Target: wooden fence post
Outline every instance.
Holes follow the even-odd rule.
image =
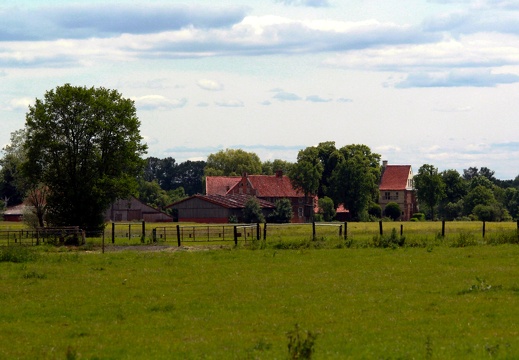
[[[445,220],[442,220],[442,230],[441,234],[442,238],[445,237]]]
[[[400,226],[400,236],[403,236],[403,230],[404,226],[402,223]]]
[[[346,222],[344,222],[344,240],[347,240],[348,234],[347,236],[348,223]]]
[[[312,228],[313,240],[317,239],[316,238],[316,228],[315,221],[313,221],[312,224]]]
[[[379,233],[381,237],[383,234],[383,223],[380,219],[379,224]]]
[[[144,243],[144,240],[146,236],[146,229],[145,222],[143,219],[142,224],[142,233],[141,237]]]
[[[483,221],[482,230],[482,237],[485,238],[486,227],[486,223],[487,222]]]
[[[266,240],[267,236],[267,223],[264,223],[263,234],[263,240]],[[518,222],[518,229],[519,227],[519,220]],[[519,230],[518,231],[519,233]]]
[[[116,243],[115,242],[115,224],[116,223],[112,222],[112,244]]]
[[[236,224],[234,227],[234,240],[236,247],[238,244],[238,232]]]
[[[256,233],[256,237],[259,242],[260,238],[260,224],[258,221],[257,226]]]
[[[177,232],[177,239],[178,247],[182,246],[181,245],[181,240],[180,225],[177,224],[176,226]]]

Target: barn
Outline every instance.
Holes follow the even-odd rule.
[[[141,221],[143,220],[147,222],[173,222],[173,217],[140,201],[133,196],[128,199],[120,199],[115,201],[105,213],[105,220],[108,221],[118,222]]]
[[[228,223],[230,218],[234,217],[240,222],[242,222],[243,216],[243,210],[250,195],[195,195],[179,201],[168,206],[167,208],[171,208],[178,212],[178,222],[215,223]],[[273,211],[275,207],[273,203],[261,199],[257,199],[265,217],[266,217]]]

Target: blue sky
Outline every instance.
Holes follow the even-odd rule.
[[[506,0],[404,0],[392,1],[286,0],[208,1],[55,1],[3,0],[0,6],[0,144],[5,146],[12,131],[23,128],[27,106],[47,91],[65,83],[112,88],[135,101],[141,124],[141,132],[149,146],[148,156],[173,157],[178,161],[206,159],[209,154],[225,148],[240,148],[257,153],[263,161],[278,158],[294,162],[300,149],[326,141],[336,141],[337,148],[349,144],[365,144],[393,164],[412,164],[415,173],[422,164],[433,164],[441,170],[485,166],[495,171],[499,179],[515,178],[519,171],[519,1]]]

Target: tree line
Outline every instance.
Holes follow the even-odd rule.
[[[316,195],[320,198],[319,205],[327,219],[333,218],[333,211],[340,203],[349,210],[353,220],[366,220],[382,216],[378,202],[381,171],[381,156],[363,144],[352,144],[337,148],[332,140],[299,150],[295,164],[280,159],[262,162],[256,154],[239,149],[225,149],[209,155],[206,161],[188,161],[177,164],[174,158],[144,157],[147,147],[140,134],[140,124],[133,101],[122,97],[117,91],[103,88],[76,87],[66,84],[45,93],[43,99],[36,99],[26,112],[25,127],[12,133],[9,145],[4,148],[0,164],[0,205],[15,205],[25,201],[32,206],[38,225],[77,225],[87,230],[98,230],[104,227],[104,212],[114,200],[133,195],[153,206],[161,208],[184,197],[204,192],[204,180],[206,176],[239,176],[244,173],[272,175],[280,169],[289,176],[293,186],[308,197]],[[427,210],[429,218],[459,219],[474,218],[485,220],[507,220],[519,217],[519,176],[512,180],[498,180],[491,169],[470,167],[460,174],[455,170],[438,171],[433,165],[423,164],[414,179],[420,206]]]

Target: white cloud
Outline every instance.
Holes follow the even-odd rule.
[[[159,95],[147,95],[134,99],[138,108],[142,110],[147,110],[149,111],[154,110],[158,110],[162,111],[181,108],[187,104],[187,98],[178,99],[174,99],[170,100],[163,96]]]
[[[2,105],[2,110],[9,111],[27,111],[29,106],[34,104],[34,99],[32,99],[27,97],[24,97],[20,98],[16,98],[12,99],[9,101],[3,106]]]
[[[299,101],[303,99],[298,95],[294,93],[291,93],[283,91],[279,91],[278,93],[273,96],[273,98],[279,101]]]
[[[317,95],[306,96],[306,101],[318,103],[323,103],[330,102],[333,100],[328,98],[323,98]]]
[[[224,101],[219,101],[215,102],[216,105],[222,107],[232,107],[230,108],[244,107],[244,105],[243,101],[239,100],[222,100]]]
[[[197,82],[197,85],[201,88],[205,90],[212,91],[220,91],[224,89],[223,84],[219,83],[219,82],[207,79],[202,79]]]

